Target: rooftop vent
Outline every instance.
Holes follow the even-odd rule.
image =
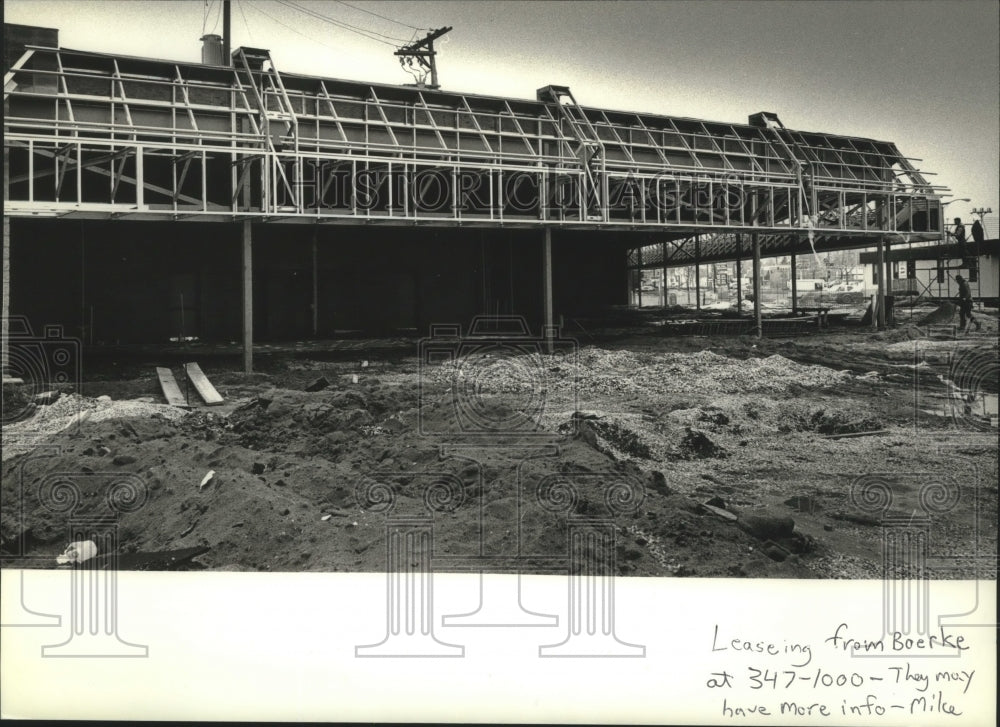
[[[222,36],[215,34],[206,34],[199,39],[202,41],[201,60],[202,64],[216,66],[225,66],[223,54]]]
[[[772,112],[759,112],[749,116],[749,125],[761,128],[784,128],[777,114]]]

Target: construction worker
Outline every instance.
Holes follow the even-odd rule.
[[[959,297],[960,331],[966,330],[966,318],[970,322],[975,324],[977,331],[981,329],[981,325],[979,321],[975,319],[972,312],[973,306],[973,302],[970,288],[967,281],[960,275],[956,275],[955,279],[959,287]]]
[[[958,244],[960,253],[964,256],[964,254],[966,243],[966,232],[961,220],[961,218],[956,217],[954,220],[954,229],[952,234]]]
[[[971,229],[971,233],[976,246],[976,253],[979,254],[982,249],[982,244],[984,241],[984,230],[980,221],[978,219],[973,222]]]

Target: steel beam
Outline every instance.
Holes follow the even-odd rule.
[[[877,288],[876,309],[876,314],[873,318],[873,324],[879,330],[884,329],[886,320],[885,313],[885,241],[880,238],[877,244],[877,251],[878,261],[876,265]]]
[[[701,308],[700,274],[700,235],[695,235],[695,281],[696,303],[696,310],[700,312]]]
[[[547,349],[550,354],[554,353],[554,319],[553,296],[552,261],[551,228],[545,228],[543,235],[543,279],[544,327],[546,338]]]
[[[754,313],[756,332],[757,338],[762,338],[761,288],[760,284],[761,264],[760,237],[755,232],[752,236],[753,250],[753,283],[754,305]]]
[[[245,375],[253,372],[253,272],[252,249],[252,226],[250,221],[244,221],[241,226],[242,262],[242,316],[243,366]]]
[[[311,239],[312,267],[312,333],[314,337],[318,337],[318,309],[319,305],[318,296],[318,254],[317,231],[314,226]]]
[[[736,271],[737,285],[736,289],[737,293],[737,314],[741,314],[742,310],[742,265],[741,258],[742,236],[738,233],[736,236],[736,257],[735,261],[736,265]]]
[[[798,308],[797,297],[798,293],[797,288],[797,257],[795,253],[792,253],[790,257],[790,265],[791,283],[792,311],[793,315],[797,314]]]

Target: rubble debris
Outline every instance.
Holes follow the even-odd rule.
[[[796,495],[784,501],[785,505],[801,513],[813,513],[822,509],[816,499],[806,495]]]
[[[321,376],[313,381],[305,387],[304,391],[309,392],[318,392],[330,386],[330,382],[326,378]]]
[[[215,470],[209,470],[207,474],[203,478],[200,483],[199,487],[199,491],[203,490],[213,479],[215,475]]]
[[[47,406],[56,402],[61,395],[61,391],[56,390],[42,392],[34,396],[33,402],[39,406]]]
[[[266,471],[266,466],[264,463],[254,462],[251,469],[253,475],[261,475]]]
[[[791,552],[779,544],[771,540],[767,540],[761,544],[761,551],[773,560],[780,562],[785,561],[791,554]]]
[[[672,491],[667,484],[666,478],[663,472],[657,470],[649,473],[648,477],[650,485],[650,487],[653,491],[665,496],[672,494]]]
[[[85,541],[76,541],[69,544],[62,555],[57,556],[56,561],[59,565],[83,563],[93,558],[97,555],[97,545],[90,539]]]
[[[127,465],[135,463],[137,461],[136,457],[129,455],[116,455],[113,460],[113,464],[119,466]]]
[[[709,502],[701,503],[701,507],[710,513],[715,515],[723,519],[733,522],[738,522],[738,516],[722,507],[719,507],[708,503],[712,502],[710,500]]]
[[[846,438],[851,438],[889,434],[889,430],[883,429],[868,431],[852,432],[828,435],[824,438],[834,440]]]
[[[789,517],[774,516],[767,514],[740,514],[737,520],[739,527],[761,541],[772,540],[778,540],[792,537],[795,524],[793,519]]]
[[[687,453],[695,457],[704,458],[718,457],[724,454],[724,449],[709,438],[702,430],[689,427],[685,427],[685,435],[681,443],[682,449]]]
[[[877,526],[881,525],[881,520],[866,514],[859,512],[854,512],[839,511],[829,514],[832,519],[844,521],[866,526]]]
[[[190,566],[193,559],[209,551],[211,547],[203,545],[188,548],[170,551],[107,554],[96,558],[93,565],[100,569],[113,569],[134,571],[149,570],[177,570],[184,566]],[[196,564],[199,568],[204,567]]]

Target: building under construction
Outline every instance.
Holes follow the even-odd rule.
[[[884,250],[891,244],[943,238],[942,187],[933,185],[892,142],[786,129],[773,113],[754,113],[745,125],[582,107],[567,87],[547,85],[528,100],[283,73],[267,50],[243,47],[227,52],[217,36],[206,36],[202,64],[60,48],[57,30],[5,25],[5,95],[4,314],[62,326],[88,344],[158,342],[185,335],[208,341],[243,341],[249,370],[253,341],[335,337],[348,330],[379,332],[464,322],[479,314],[522,314],[537,325],[628,302],[630,279],[639,269],[741,260],[756,273],[760,257],[857,248]]]

